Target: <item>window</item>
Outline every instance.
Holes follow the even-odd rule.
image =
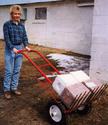
[[[35,19],[39,20],[42,19],[47,19],[47,8],[43,7],[44,8],[35,8]]]
[[[27,21],[27,8],[23,8],[22,16],[21,19],[25,21],[26,19]]]

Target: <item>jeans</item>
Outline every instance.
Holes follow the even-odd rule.
[[[22,64],[22,58],[23,58],[22,54],[16,54],[11,50],[9,50],[6,46],[5,48],[5,73],[3,85],[4,85],[4,92],[12,90],[17,90],[18,84],[20,83],[18,83],[19,81],[20,71]],[[22,45],[21,45],[15,45],[15,48],[19,50],[24,48],[23,47]]]

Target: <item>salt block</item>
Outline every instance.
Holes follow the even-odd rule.
[[[80,96],[82,94],[83,96],[85,92],[88,93],[91,91],[84,85],[80,82],[74,77],[70,74],[65,74],[61,75],[58,75],[52,85],[54,90],[57,92],[61,99],[65,104],[68,108],[72,103],[76,96]]]
[[[77,102],[78,100],[78,98],[75,97],[79,97],[79,96],[82,95],[83,95],[82,98],[84,97],[84,93],[85,95],[86,93],[86,97],[89,96],[87,94],[89,93],[90,94],[91,93],[89,89],[81,83],[77,83],[79,84],[76,84],[69,86],[63,90],[62,95],[61,93],[61,98],[63,102],[64,102],[67,107],[70,107],[74,100],[76,98]],[[87,98],[86,98],[85,101],[84,99],[82,103],[86,103],[85,102]]]
[[[71,75],[80,82],[85,82],[90,80],[90,78],[84,71],[80,70],[78,71],[76,71],[70,72]]]
[[[99,86],[100,89],[104,89],[103,88],[102,85],[104,84],[99,83],[95,81],[96,82],[92,81],[88,81],[83,83],[91,90],[97,89]],[[101,87],[102,87],[102,88],[101,88]]]
[[[78,71],[74,71],[69,73],[74,77],[74,78],[80,82],[84,83],[86,86],[87,87],[91,90],[93,90],[97,88],[97,87],[101,87],[102,85],[102,84],[96,81],[92,81],[90,78],[84,71],[80,70]]]
[[[63,90],[69,86],[73,85],[77,83],[78,85],[79,82],[70,74],[64,74],[60,75],[57,75],[57,76],[54,81],[52,85],[54,89],[58,94],[58,95],[62,95],[60,94],[64,91]]]

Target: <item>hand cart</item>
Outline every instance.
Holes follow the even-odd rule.
[[[63,125],[61,124],[65,125],[66,123],[66,114],[68,114],[76,111],[77,112],[81,114],[85,114],[91,111],[92,105],[91,105],[93,101],[99,98],[104,92],[107,89],[108,85],[106,84],[102,84],[104,85],[98,86],[97,88],[93,88],[95,89],[88,91],[90,92],[85,92],[84,94],[80,93],[82,94],[76,96],[73,101],[71,105],[69,106],[71,107],[67,107],[61,99],[59,95],[57,95],[57,94],[53,89],[52,87],[52,92],[50,92],[51,99],[48,104],[47,107],[47,114],[51,122],[55,124],[56,125]],[[42,68],[49,67],[53,69],[54,73],[58,74],[59,75],[61,74],[51,62],[42,54],[39,51],[35,50],[30,50],[29,52],[26,50],[19,50],[18,53],[22,54],[24,57],[28,59],[28,60],[36,69],[45,79],[48,84],[52,86],[52,84],[54,80],[51,80],[53,79],[47,77],[47,76],[42,69]],[[41,65],[37,65],[36,62],[34,62],[26,52],[31,53],[33,53],[39,56],[45,63],[46,64]]]

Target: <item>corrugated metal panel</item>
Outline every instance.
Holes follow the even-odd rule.
[[[63,1],[61,0],[0,0],[0,6],[4,5],[8,5],[19,4],[24,4],[35,3],[42,2],[46,2],[59,1]]]

